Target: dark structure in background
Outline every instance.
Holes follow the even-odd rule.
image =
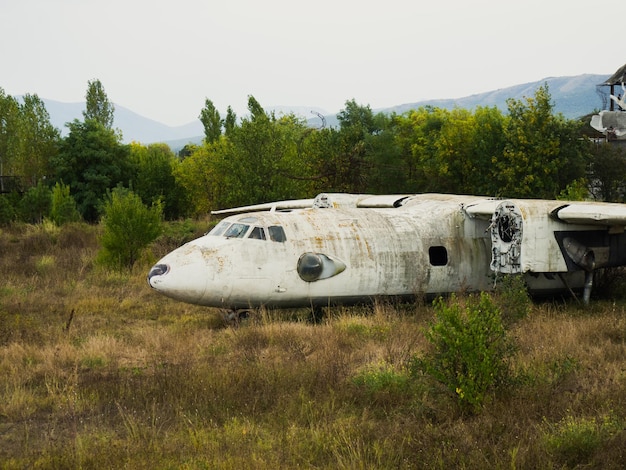
[[[591,117],[590,126],[600,132],[605,136],[606,141],[620,145],[626,145],[626,64],[621,67],[610,77],[604,82],[598,85],[598,88],[601,93],[601,87],[609,87],[609,109],[601,111]]]
[[[23,192],[23,181],[22,177],[14,176],[4,176],[0,174],[0,194],[6,193],[17,192]]]
[[[610,101],[610,106],[609,111],[619,111],[624,109],[619,106],[620,100],[623,104],[624,96],[624,85],[626,82],[626,64],[621,67],[610,77],[606,81],[598,86],[610,86],[610,95],[612,98]],[[616,91],[616,86],[621,86],[621,91]]]

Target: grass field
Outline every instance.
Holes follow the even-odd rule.
[[[0,468],[187,468],[191,469],[292,468],[347,469],[394,468],[439,469],[462,468],[625,468],[626,457],[626,302],[619,286],[586,308],[571,300],[532,304],[530,314],[512,324],[507,332],[517,348],[509,363],[515,380],[488,398],[480,410],[470,414],[457,407],[457,398],[427,376],[413,373],[410,364],[432,348],[424,334],[434,316],[430,304],[395,305],[378,304],[370,308],[335,308],[321,324],[309,324],[301,311],[263,311],[238,328],[224,323],[219,311],[173,302],[150,290],[145,278],[152,261],[189,236],[172,233],[158,241],[131,274],[108,271],[93,264],[98,248],[98,227],[76,224],[59,228],[47,225],[6,227],[0,231]]]

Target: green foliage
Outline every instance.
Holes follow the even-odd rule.
[[[108,98],[100,80],[97,79],[88,81],[88,88],[86,94],[86,108],[83,114],[85,121],[92,120],[98,123],[107,129],[111,129],[113,124],[115,107],[108,99]]]
[[[205,101],[205,105],[200,114],[199,118],[203,125],[205,137],[204,140],[207,143],[211,143],[217,141],[220,137],[222,133],[222,128],[223,122],[218,111],[211,100],[207,99]]]
[[[176,179],[175,175],[176,169],[180,163],[168,145],[164,144],[151,144],[147,146],[136,143],[131,143],[129,157],[134,170],[134,174],[132,186],[134,192],[140,196],[145,205],[149,205],[157,201],[161,201],[165,218],[169,220],[174,220],[188,213],[185,191]]]
[[[0,194],[0,226],[5,226],[15,221],[17,217],[17,213],[14,205],[11,199],[10,195],[4,194]]]
[[[56,179],[70,186],[72,193],[82,217],[89,222],[96,222],[99,216],[99,208],[108,191],[120,184],[127,184],[131,177],[131,169],[128,146],[121,145],[118,137],[113,130],[107,128],[95,120],[91,119],[81,122],[76,120],[68,124],[70,134],[63,140],[58,154],[53,161]]]
[[[589,190],[587,180],[584,178],[580,178],[575,180],[568,184],[564,190],[563,189],[556,199],[562,200],[569,201],[582,201],[588,198],[589,194]]]
[[[51,173],[51,160],[58,151],[59,131],[52,126],[49,115],[42,100],[36,95],[26,94],[23,98],[23,102],[20,106],[20,116],[18,126],[18,155],[14,162],[12,170],[15,175],[21,176],[28,185],[32,187]]]
[[[189,200],[189,205],[188,209],[190,214],[196,216],[207,214],[210,210],[224,205],[222,194],[226,188],[224,182],[229,176],[218,171],[221,157],[229,143],[225,138],[212,144],[208,144],[192,149],[192,154],[173,167],[176,184],[183,188]]]
[[[230,128],[224,137],[195,149],[190,157],[185,158],[175,170],[176,180],[186,191],[189,199],[195,207],[193,212],[196,216],[215,208],[228,207],[293,198],[309,197],[309,185],[302,182],[302,168],[304,164],[300,158],[298,144],[309,130],[301,120],[292,115],[277,118],[272,114],[265,113],[260,105],[253,97],[249,97],[249,107],[251,116],[242,120],[240,125]]]
[[[525,102],[511,99],[507,101],[509,113],[504,129],[506,141],[503,155],[496,164],[498,180],[501,187],[500,194],[513,197],[555,198],[571,182],[585,176],[586,160],[584,152],[584,143],[580,138],[580,124],[574,121],[565,120],[562,116],[553,114],[553,106],[547,85],[537,90],[534,97],[527,98]]]
[[[49,115],[42,100],[36,95],[24,94],[21,104],[12,97],[4,95],[4,91],[0,88],[0,162],[1,176],[15,176],[20,178],[23,186],[30,187],[34,186],[43,178],[50,174],[51,166],[51,159],[58,151],[59,133],[51,124]]]
[[[237,118],[236,113],[232,110],[231,106],[228,106],[227,110],[227,114],[225,119],[224,122],[224,129],[225,135],[229,135],[235,127],[236,125]]]
[[[369,393],[373,393],[385,391],[405,391],[409,383],[409,378],[406,373],[399,372],[390,364],[383,362],[378,364],[372,365],[360,372],[352,378],[353,383],[358,386],[365,388]]]
[[[41,223],[45,217],[49,215],[51,207],[52,195],[50,190],[43,182],[39,182],[36,186],[32,187],[25,193],[20,202],[19,209],[20,217],[22,221],[32,223]]]
[[[472,110],[425,107],[399,115],[374,114],[369,106],[349,100],[338,114],[339,127],[314,129],[293,114],[281,116],[266,112],[254,96],[248,96],[248,117],[238,120],[230,105],[223,120],[208,98],[199,116],[205,128],[205,143],[199,147],[187,146],[177,158],[165,144],[125,146],[112,128],[114,110],[99,80],[88,81],[84,122],[69,123],[69,135],[62,139],[51,125],[44,104],[36,95],[26,95],[22,105],[0,89],[0,157],[4,175],[21,176],[26,188],[35,186],[42,178],[69,185],[80,214],[88,223],[99,220],[99,209],[107,192],[120,184],[133,188],[147,206],[160,199],[166,220],[193,215],[203,215],[212,209],[285,199],[310,197],[321,191],[375,193],[448,192],[513,197],[535,197],[577,199],[585,198],[587,181],[592,197],[609,201],[623,201],[626,176],[626,158],[613,146],[587,146],[581,138],[580,124],[554,114],[548,87],[541,87],[532,98],[508,101],[508,116],[494,107]]]
[[[102,219],[103,229],[101,240],[102,248],[99,254],[99,261],[110,267],[132,269],[142,250],[158,237],[162,230],[161,222],[162,216],[162,209],[159,203],[154,204],[149,208],[145,206],[137,195],[126,189],[118,187],[112,191],[104,206],[104,215]]]
[[[369,157],[370,144],[380,132],[380,120],[376,120],[370,107],[358,105],[353,98],[345,103],[345,108],[340,111],[337,116],[340,126],[339,132],[334,135],[334,150],[331,161],[333,166],[334,184],[337,191],[360,193],[367,191],[367,183],[371,168]]]
[[[623,429],[623,424],[614,415],[604,415],[601,419],[567,416],[555,424],[546,423],[546,430],[543,437],[543,443],[549,453],[556,457],[558,461],[572,468],[589,464],[592,457],[600,448],[604,444]]]
[[[529,314],[532,307],[532,302],[527,290],[526,284],[522,275],[505,275],[497,278],[496,288],[494,300],[501,312],[502,319],[505,325],[510,325],[524,318]]]
[[[57,182],[52,191],[52,197],[50,215],[50,219],[58,226],[60,226],[70,222],[76,222],[80,220],[80,216],[74,199],[70,193],[70,186]]]
[[[163,231],[151,246],[152,253],[158,258],[163,256],[184,244],[205,234],[208,230],[206,223],[200,223],[191,219],[186,219],[182,220],[172,221],[163,225]]]
[[[455,396],[461,409],[466,412],[476,412],[480,410],[490,394],[508,383],[510,376],[508,361],[513,351],[512,345],[507,337],[499,309],[488,293],[481,293],[480,296],[470,296],[464,299],[459,299],[453,294],[448,302],[440,298],[435,301],[435,320],[426,332],[426,337],[435,349],[414,364],[414,371],[423,371],[445,386],[450,393]]]
[[[626,193],[626,154],[621,146],[617,146],[613,144],[606,143],[601,145],[590,144],[591,160],[591,173],[593,177],[593,186],[590,190],[596,199],[609,202],[624,202]]]
[[[19,103],[11,96],[6,94],[4,90],[0,86],[0,159],[5,171],[10,169],[15,151],[17,129],[17,125],[19,117]]]

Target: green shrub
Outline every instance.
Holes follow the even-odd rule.
[[[58,226],[71,222],[76,222],[80,220],[80,214],[77,208],[76,202],[70,194],[70,187],[57,182],[52,191],[52,196],[50,216],[51,220]]]
[[[570,467],[588,464],[593,455],[601,446],[622,429],[622,425],[615,417],[607,415],[601,419],[567,416],[555,424],[548,424],[543,437],[543,444],[550,454],[560,462]]]
[[[19,211],[22,221],[32,223],[41,223],[44,217],[49,215],[51,206],[52,194],[49,188],[44,183],[40,182],[37,185],[28,189],[22,198],[19,205]]]
[[[532,306],[532,302],[527,290],[526,284],[522,275],[505,275],[497,280],[494,300],[500,309],[503,320],[506,325],[510,325],[526,317],[529,313]]]
[[[155,204],[149,208],[144,205],[139,196],[124,188],[115,188],[110,195],[104,206],[104,215],[102,220],[103,232],[101,239],[102,248],[98,256],[98,261],[110,267],[132,269],[142,250],[158,237],[162,230],[162,209],[160,204]]]
[[[424,372],[445,386],[457,400],[463,412],[477,412],[481,408],[489,393],[506,384],[510,377],[509,359],[513,352],[513,347],[507,337],[499,309],[488,293],[481,293],[480,296],[470,296],[462,301],[453,295],[448,302],[440,298],[434,302],[435,312],[435,319],[426,332],[426,337],[434,349],[423,358],[415,360],[411,370]]]
[[[0,195],[0,226],[6,226],[15,221],[17,217],[17,213],[9,195]]]
[[[363,387],[369,392],[373,393],[386,390],[403,390],[407,387],[408,381],[406,375],[398,371],[390,364],[383,362],[382,363],[374,364],[363,370],[353,377],[352,381],[355,385]]]

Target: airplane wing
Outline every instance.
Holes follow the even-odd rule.
[[[249,212],[280,210],[288,210],[314,208],[339,208],[343,207],[362,208],[396,208],[402,206],[406,199],[412,195],[381,195],[359,194],[331,193],[321,193],[313,199],[303,199],[272,202],[227,209],[211,211],[212,215],[231,215]]]
[[[231,215],[250,212],[281,210],[287,210],[309,208],[313,207],[314,199],[301,199],[297,200],[292,200],[273,202],[239,207],[213,211],[211,211],[211,215]]]
[[[356,207],[361,208],[396,208],[402,206],[404,203],[411,195],[401,195],[385,195],[367,196],[357,202]]]
[[[563,204],[559,205],[559,201],[553,201],[557,207],[549,214],[560,221],[572,224],[604,226],[626,226],[626,204],[597,202],[569,202],[563,201]],[[501,199],[487,199],[475,203],[469,204],[464,207],[465,212],[471,217],[487,220],[491,219],[499,205],[504,201]]]
[[[572,203],[553,211],[552,215],[563,222],[575,224],[584,224],[610,226],[626,226],[626,204],[606,203]]]
[[[465,212],[472,218],[477,218],[485,220],[491,219],[495,212],[497,208],[503,201],[502,199],[490,198],[478,202],[466,205],[464,207]]]

